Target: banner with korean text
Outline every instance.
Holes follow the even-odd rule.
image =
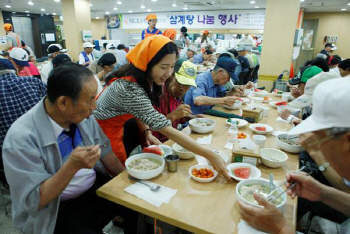
[[[156,14],[158,19],[157,28],[180,28],[183,26],[190,28],[205,29],[218,28],[241,29],[263,29],[265,18],[265,10],[253,10],[249,11],[241,10],[226,10],[222,11],[186,12],[164,12]],[[147,27],[147,22],[145,18],[149,14],[122,14],[122,29],[143,29]]]

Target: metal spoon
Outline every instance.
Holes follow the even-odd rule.
[[[135,178],[130,176],[131,179],[140,183],[149,187],[151,191],[156,192],[162,187],[158,185],[150,185],[141,181],[141,180]]]

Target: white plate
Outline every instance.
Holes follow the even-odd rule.
[[[232,169],[239,167],[248,167],[252,170],[251,171],[250,175],[248,179],[256,179],[261,177],[261,171],[256,167],[250,164],[246,163],[232,163],[228,165],[227,166],[228,174],[234,179],[238,181],[240,181],[245,180],[245,179],[238,177],[233,174]]]
[[[249,127],[252,131],[258,134],[267,134],[272,132],[273,130],[274,129],[270,126],[265,124],[251,124]],[[255,127],[265,127],[266,129],[266,131],[260,131],[255,129]]]
[[[228,122],[228,120],[227,118],[226,123],[227,125],[236,126],[237,128],[241,128],[247,125],[249,123],[245,120],[236,118],[230,118],[231,120],[239,122],[238,123],[238,125],[234,125]]]
[[[189,170],[189,173],[193,180],[194,179],[196,181],[204,183],[210,182],[212,181],[217,177],[218,173],[212,166],[206,165],[196,165],[192,166]],[[196,177],[192,175],[192,170],[195,169],[200,169],[202,168],[206,168],[212,170],[214,174],[214,176],[210,178],[202,178]]]
[[[268,103],[273,101],[273,99],[272,98],[268,98],[268,100],[263,100],[263,103]]]

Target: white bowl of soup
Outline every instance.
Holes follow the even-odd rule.
[[[236,187],[236,198],[241,201],[250,205],[257,207],[261,207],[254,198],[253,193],[254,195],[254,192],[264,197],[265,197],[271,192],[270,187],[269,181],[268,181],[264,179],[247,179],[239,182]],[[285,193],[280,196],[280,197],[275,199],[272,203],[280,210],[283,211],[284,206],[285,206],[287,201],[287,197],[286,193]],[[273,196],[276,196],[284,190],[280,188],[275,192],[274,192]],[[278,186],[274,184],[276,189]]]
[[[161,157],[158,155],[150,153],[140,153],[142,154],[137,154],[130,157],[125,161],[125,165],[128,173],[129,175],[138,179],[145,180],[154,178],[158,176],[164,169],[165,164],[165,160]]]
[[[194,157],[195,155],[194,153],[188,150],[180,145],[176,143],[172,146],[172,148],[175,154],[179,156],[182,159],[190,159]]]
[[[189,121],[189,125],[192,131],[199,133],[206,133],[211,132],[214,128],[216,124],[217,123],[213,120],[206,118],[196,118]]]

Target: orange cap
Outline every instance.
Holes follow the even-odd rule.
[[[152,19],[157,19],[157,16],[154,14],[149,14],[146,18],[147,22],[148,21]]]
[[[7,31],[12,31],[13,29],[13,28],[12,24],[8,23],[5,23],[4,25],[4,29]]]
[[[176,36],[177,33],[176,30],[171,28],[172,29],[166,29],[163,33],[163,35],[167,37],[171,40],[173,40]]]
[[[163,46],[171,41],[170,39],[162,35],[153,35],[155,36],[150,36],[141,41],[139,44],[126,55],[127,60],[136,67],[143,71],[147,71],[147,66],[148,64],[159,51]]]
[[[208,30],[204,30],[203,33],[204,34],[209,34],[209,31]]]

